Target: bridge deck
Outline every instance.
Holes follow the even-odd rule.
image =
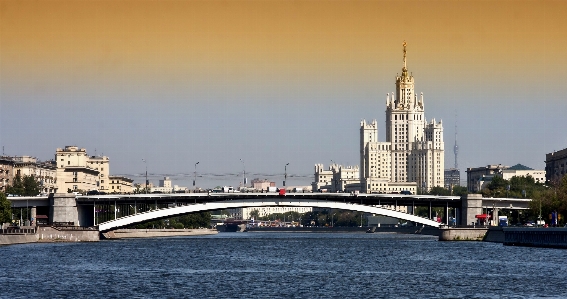
[[[372,206],[379,205],[388,206],[425,206],[440,207],[461,208],[461,198],[454,196],[409,195],[393,194],[361,194],[355,195],[347,193],[288,193],[282,196],[276,193],[183,193],[179,194],[147,194],[125,195],[105,195],[77,196],[77,205],[91,205],[95,203],[108,202],[116,202],[121,204],[146,203],[208,203],[221,201],[246,199],[267,200],[286,198],[294,198],[308,200],[323,200],[347,203],[353,203]]]

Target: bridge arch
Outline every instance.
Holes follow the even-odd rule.
[[[99,231],[103,232],[134,224],[140,223],[153,220],[177,216],[190,213],[208,211],[239,208],[268,207],[280,206],[283,207],[313,207],[355,211],[369,213],[396,218],[429,226],[439,227],[440,223],[434,221],[429,219],[397,211],[378,207],[345,202],[340,202],[321,200],[294,198],[283,197],[280,199],[242,199],[192,204],[163,209],[153,210],[148,212],[140,213],[119,218],[99,224]]]

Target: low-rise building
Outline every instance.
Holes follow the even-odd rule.
[[[40,185],[41,193],[47,194],[51,193],[55,193],[57,180],[56,173],[57,175],[57,169],[55,163],[52,159],[51,161],[38,162],[37,165],[36,172],[35,176],[38,181]]]
[[[132,193],[133,191],[133,180],[129,178],[121,176],[110,176],[108,177],[109,183],[109,190],[104,192],[117,193],[121,193],[123,194],[128,193]]]
[[[11,158],[14,166],[13,173],[12,184],[14,176],[19,176],[22,178],[25,176],[32,176],[39,184],[41,193],[54,193],[56,189],[56,167],[54,161],[47,161],[41,162],[37,160],[37,158],[29,156],[16,156]]]
[[[105,192],[114,192],[110,188],[109,174],[110,174],[109,167],[110,169],[109,162],[109,158],[106,156],[90,156],[87,160],[87,166],[100,172],[97,179],[98,183],[97,182],[98,191]]]
[[[467,168],[467,189],[469,193],[476,193],[482,190],[492,181],[492,177],[496,174],[501,173],[504,169],[509,167],[499,164],[497,165],[488,165],[484,167],[471,168]]]
[[[14,161],[9,157],[4,156],[0,157],[0,192],[5,192],[7,187],[11,185],[13,179],[14,167]]]
[[[546,179],[547,183],[551,183],[558,182],[567,174],[567,148],[559,151],[546,154],[546,161],[545,159],[546,167],[545,169],[546,173]]]
[[[251,181],[252,187],[253,189],[258,190],[266,190],[270,187],[276,187],[276,186],[275,182],[272,182],[268,180],[256,178]]]
[[[453,186],[460,186],[460,170],[455,168],[451,168],[449,169],[445,169],[444,180],[445,181],[444,186],[445,189],[451,190]]]
[[[165,176],[163,180],[159,180],[159,185],[156,187],[151,187],[150,190],[151,193],[171,193],[174,191],[173,190],[170,178]]]
[[[545,183],[545,170],[535,170],[520,164],[515,165],[511,167],[499,164],[497,165],[488,165],[484,167],[472,168],[467,168],[467,189],[469,193],[476,193],[481,191],[489,185],[494,176],[499,176],[506,180],[510,180],[513,176],[522,177],[529,176],[533,177],[536,183]]]
[[[312,188],[313,192],[323,191],[332,192],[334,189],[332,181],[333,181],[333,167],[336,166],[335,164],[331,165],[328,170],[324,168],[323,164],[315,164],[314,182],[312,184]]]
[[[312,192],[345,192],[360,191],[360,178],[359,180],[360,171],[358,166],[344,166],[333,163],[326,170],[322,164],[315,164],[314,182],[312,184]]]
[[[332,185],[334,186],[333,191],[346,192],[360,191],[360,178],[359,180],[360,171],[358,166],[348,166],[344,167],[340,165],[333,168],[333,180]]]
[[[81,190],[87,192],[93,190],[98,190],[99,184],[99,178],[100,170],[90,167],[89,158],[84,148],[79,149],[77,146],[66,146],[64,149],[58,148],[55,155],[57,186],[55,192],[64,193],[71,191],[74,192]]]
[[[227,211],[231,218],[242,220],[248,220],[252,218],[251,213],[256,210],[258,211],[258,217],[266,217],[273,214],[282,214],[292,212],[296,212],[300,214],[314,211],[312,207],[255,207],[253,208],[242,208],[228,209]],[[278,219],[281,221],[291,221],[292,219],[290,218],[288,219]],[[269,219],[272,220],[279,220],[277,219]],[[299,219],[294,219],[296,221]]]

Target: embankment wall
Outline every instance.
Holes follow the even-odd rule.
[[[34,243],[38,241],[38,235],[36,234],[1,234],[0,237],[0,245],[8,245],[19,244],[30,243]]]
[[[103,237],[109,239],[136,238],[168,237],[177,236],[188,236],[205,235],[218,234],[217,230],[211,229],[119,229],[117,230],[111,231],[103,233]]]
[[[489,228],[444,228],[440,229],[440,233],[439,238],[440,241],[482,241],[484,238]]]
[[[99,233],[98,229],[86,230],[61,230],[55,229],[51,227],[39,227],[37,232],[38,236],[38,242],[50,242],[54,241],[71,242],[96,242],[100,240]]]

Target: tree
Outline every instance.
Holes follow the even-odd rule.
[[[24,192],[23,196],[34,196],[39,195],[41,190],[40,187],[39,183],[32,174],[32,176],[30,176],[24,175],[23,180]]]
[[[560,181],[551,183],[549,187],[543,190],[536,190],[534,193],[533,199],[530,204],[530,208],[533,215],[541,215],[543,219],[548,221],[552,212],[557,212],[560,216],[560,222],[563,223],[566,215],[567,215],[567,176],[564,176]]]
[[[430,195],[436,195],[447,196],[451,195],[451,192],[448,190],[444,188],[439,186],[434,186],[429,192]]]
[[[250,212],[250,218],[258,220],[256,219],[259,219],[259,211],[256,209],[254,209],[254,210]]]
[[[5,193],[0,192],[0,224],[3,223],[7,223],[11,222],[12,218],[11,203],[6,197]]]
[[[24,188],[21,176],[18,174],[17,174],[14,179],[12,185],[7,187],[6,189],[6,193],[8,194],[19,195],[23,195],[24,191]]]
[[[18,174],[17,174],[13,182],[12,186],[8,186],[6,189],[6,193],[11,194],[23,196],[35,196],[39,194],[41,189],[39,183],[32,174],[32,176],[24,175],[23,178]]]
[[[466,186],[453,186],[452,195],[455,196],[462,196],[468,194],[468,191]]]

